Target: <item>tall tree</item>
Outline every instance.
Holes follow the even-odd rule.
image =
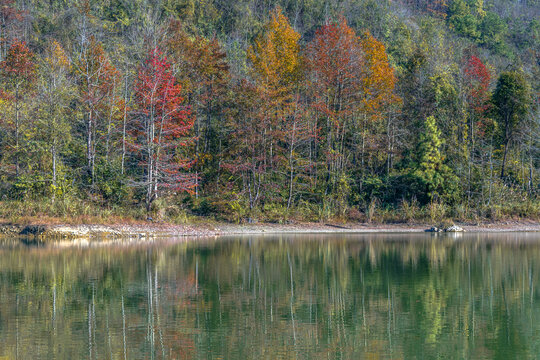
[[[264,101],[260,95],[259,88],[246,80],[242,80],[232,86],[232,90],[235,94],[235,101],[228,110],[228,115],[231,141],[227,151],[227,158],[221,166],[233,174],[234,183],[240,183],[240,196],[246,197],[250,211],[256,208],[261,203],[261,198],[265,196],[265,177],[269,165],[267,161],[266,146],[267,146],[266,125],[264,121],[264,115],[260,111]]]
[[[8,100],[12,104],[13,112],[12,116],[8,115],[5,120],[9,128],[13,130],[14,143],[11,146],[11,151],[15,159],[15,171],[17,177],[19,175],[20,169],[21,143],[24,127],[24,122],[26,111],[24,111],[29,99],[30,99],[35,81],[36,69],[36,65],[34,61],[35,54],[27,47],[25,42],[14,41],[8,51],[5,60],[0,63],[6,91],[5,95]]]
[[[491,80],[491,73],[482,61],[475,55],[465,57],[462,70],[463,76],[463,83],[465,102],[468,133],[468,202],[471,198],[473,189],[473,172],[478,161],[483,165],[484,159],[491,159],[493,154],[492,137],[489,133],[493,134],[493,125],[489,115],[490,105],[490,93],[489,88]],[[484,181],[492,176],[485,174],[480,174],[479,180]]]
[[[195,171],[201,175],[201,181],[209,183],[219,177],[220,162],[222,161],[224,136],[223,132],[224,126],[224,108],[228,100],[229,70],[225,52],[216,38],[209,39],[196,35],[191,37],[179,22],[173,21],[170,25],[170,33],[167,43],[169,49],[178,66],[177,79],[182,85],[182,94],[196,116],[194,129],[196,138],[195,149],[196,157]],[[199,186],[195,189],[197,197],[199,194]]]
[[[271,18],[266,27],[264,33],[257,38],[254,45],[248,49],[248,57],[253,67],[253,75],[259,88],[259,92],[264,100],[262,109],[265,139],[266,168],[273,172],[279,171],[284,159],[291,158],[286,156],[287,148],[290,156],[291,144],[287,142],[286,137],[295,125],[298,107],[296,103],[299,83],[302,73],[300,47],[299,42],[300,34],[293,29],[288,20],[279,7],[271,11]],[[294,181],[289,175],[289,182]],[[290,190],[294,183],[289,183]]]
[[[187,146],[189,141],[188,136],[193,126],[194,121],[189,110],[182,104],[181,87],[176,81],[171,65],[167,59],[157,48],[149,53],[145,62],[139,70],[135,90],[135,111],[133,119],[133,138],[132,149],[140,160],[143,170],[143,180],[136,182],[145,188],[145,200],[147,211],[151,210],[152,204],[162,189],[167,188],[176,191],[193,191],[195,184],[195,177],[182,171],[192,166],[192,161],[183,158],[181,150]]]
[[[73,94],[72,84],[69,77],[71,65],[67,55],[61,45],[56,41],[53,40],[46,51],[46,55],[40,63],[38,84],[40,105],[37,111],[37,126],[38,130],[37,135],[39,143],[43,145],[50,156],[50,179],[52,187],[53,201],[55,194],[59,191],[58,180],[59,156],[64,147],[69,143],[71,132],[71,125],[68,120],[69,108],[69,103],[72,98]]]
[[[103,134],[108,134],[107,128],[109,123],[111,107],[115,105],[115,101],[111,100],[116,96],[115,90],[120,84],[119,73],[110,61],[101,44],[92,36],[88,41],[83,42],[81,50],[77,58],[74,62],[73,70],[77,78],[78,92],[79,101],[83,112],[84,131],[84,135],[86,139],[86,154],[87,170],[92,188],[94,187],[95,181],[95,169],[96,157],[98,150],[98,146],[103,139]]]
[[[497,118],[502,134],[503,156],[500,175],[503,180],[505,176],[505,169],[507,158],[508,149],[514,139],[517,129],[524,119],[529,109],[530,103],[530,86],[521,71],[507,71],[500,74],[493,96],[493,102]]]
[[[308,44],[309,74],[308,85],[313,107],[320,131],[319,137],[321,142],[320,154],[325,165],[324,174],[324,195],[330,195],[330,202],[335,197],[341,199],[346,197],[350,188],[348,172],[355,161],[352,144],[356,129],[361,127],[356,126],[363,114],[362,110],[364,106],[362,89],[367,72],[365,66],[366,57],[359,38],[342,16],[338,21],[329,23],[318,29],[313,40]],[[336,200],[336,206],[342,207],[343,200]],[[366,92],[370,84],[366,83]]]
[[[456,197],[457,189],[457,180],[451,169],[444,163],[444,156],[441,152],[442,144],[441,133],[436,124],[436,119],[432,116],[428,116],[425,121],[424,130],[420,137],[420,141],[417,151],[417,159],[415,175],[422,179],[426,187],[426,191],[429,199],[437,201],[448,196],[452,197]]]
[[[294,100],[294,110],[289,115],[286,121],[286,126],[284,130],[284,140],[286,151],[286,159],[288,170],[288,187],[287,210],[293,205],[293,197],[295,194],[297,185],[300,179],[306,178],[306,175],[312,170],[313,162],[309,155],[311,143],[317,139],[317,132],[316,123],[310,117],[310,113],[305,102],[301,100],[300,94],[297,94]]]
[[[417,133],[417,129],[421,128],[426,118],[435,111],[435,103],[430,81],[429,80],[430,72],[427,55],[422,49],[416,48],[404,65],[404,69],[399,80],[400,93],[403,98],[403,106],[401,114],[403,118],[403,127],[405,132],[404,139],[404,152],[410,154],[417,143],[418,138]]]
[[[372,144],[385,144],[378,136],[385,132],[387,133],[387,146],[385,150],[387,151],[387,157],[386,161],[389,168],[391,163],[392,144],[396,141],[391,137],[393,133],[392,126],[393,114],[396,112],[401,100],[394,92],[397,80],[393,69],[389,63],[384,44],[373,37],[369,31],[365,31],[360,40],[360,46],[363,52],[364,59],[361,89],[362,112],[360,129],[361,135],[361,157],[362,171],[364,170],[365,162],[366,142],[369,135],[370,127],[377,138],[371,141]],[[384,129],[376,129],[377,125],[386,125]],[[381,124],[381,120],[386,120],[386,124]],[[375,145],[372,150],[378,150]]]
[[[326,167],[326,193],[333,192],[336,185],[345,175],[345,171],[351,159],[347,143],[350,139],[350,132],[355,116],[359,114],[361,103],[361,89],[364,76],[364,54],[359,43],[359,39],[352,28],[350,28],[344,18],[340,18],[339,22],[331,22],[318,29],[314,38],[308,46],[308,54],[310,74],[309,81],[309,86],[313,100],[313,106],[318,118],[323,122],[319,126],[322,132],[320,136],[324,138],[324,156]]]
[[[465,62],[463,71],[465,79],[466,101],[477,121],[479,117],[485,116],[489,107],[489,87],[491,80],[491,74],[483,62],[476,55],[471,55]],[[476,125],[483,126],[480,124],[469,123],[469,127],[472,135],[475,131]]]

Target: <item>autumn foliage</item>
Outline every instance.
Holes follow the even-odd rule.
[[[383,117],[392,105],[400,102],[394,91],[396,80],[394,72],[388,61],[384,45],[366,31],[360,38],[342,17],[338,22],[333,22],[321,27],[308,47],[308,54],[310,74],[310,89],[314,98],[313,108],[322,120],[319,127],[323,130],[321,140],[325,143],[326,153],[326,170],[331,181],[328,188],[337,187],[351,161],[357,156],[363,163],[374,145],[370,145],[370,131],[373,127],[373,122]],[[351,142],[359,144],[349,152]]]
[[[267,86],[272,90],[276,92],[274,96],[280,94],[285,95],[279,90],[283,90],[295,85],[299,78],[301,67],[300,47],[299,42],[300,38],[300,34],[293,29],[279,7],[277,7],[271,14],[271,18],[266,26],[264,34],[260,36],[255,40],[255,44],[248,49],[248,58],[252,64],[254,71],[261,83]]]
[[[34,55],[24,42],[15,40],[11,45],[4,60],[1,64],[1,67],[6,77],[17,83],[22,81],[29,82],[33,80],[36,68],[34,61]]]
[[[11,138],[6,149],[8,150],[10,155],[14,157],[15,173],[19,177],[21,167],[20,160],[22,154],[21,144],[24,140],[23,135],[25,130],[27,110],[25,100],[29,98],[33,90],[32,86],[35,81],[36,67],[34,59],[35,55],[27,46],[25,42],[15,40],[8,50],[4,60],[0,64],[0,68],[5,81],[5,86],[2,97],[13,106],[8,106],[3,120],[10,132]],[[8,166],[8,171],[11,171],[10,166]]]
[[[489,87],[491,79],[491,74],[482,61],[476,56],[472,55],[467,59],[464,70],[465,78],[467,82],[468,98],[470,105],[476,113],[480,114],[485,112],[489,105]]]
[[[140,183],[146,190],[145,198],[148,210],[163,188],[167,188],[177,191],[181,190],[190,191],[194,188],[194,177],[182,171],[191,165],[191,161],[184,159],[180,150],[188,145],[187,137],[194,124],[189,111],[182,105],[181,88],[174,78],[171,65],[165,56],[157,49],[153,49],[148,56],[143,66],[139,69],[135,92],[136,113],[134,117],[132,135],[132,150],[139,159],[144,172],[144,180]]]
[[[438,209],[464,217],[492,215],[492,206],[508,196],[528,200],[538,197],[538,121],[536,40],[539,27],[531,13],[523,12],[519,21],[505,22],[499,0],[490,5],[470,0],[427,0],[323,2],[271,2],[169,1],[161,2],[81,1],[68,11],[65,1],[52,0],[47,2],[0,0],[0,197],[11,200],[42,199],[59,211],[85,210],[87,201],[114,212],[117,207],[140,209],[139,218],[152,217],[185,221],[194,214],[241,222],[263,220],[283,222],[296,217],[312,221],[331,219],[372,221],[377,214],[400,214],[401,209],[413,209],[422,216]],[[534,8],[527,2],[519,2],[512,13]]]

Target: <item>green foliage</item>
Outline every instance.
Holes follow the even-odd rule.
[[[238,224],[245,220],[249,212],[249,207],[245,202],[240,199],[234,199],[236,200],[231,200],[227,202],[228,207],[227,212],[230,216],[230,220]]]
[[[212,199],[210,198],[202,198],[197,199],[193,199],[191,207],[193,213],[199,216],[209,216],[216,213],[216,208],[215,204],[212,203]]]
[[[495,13],[491,11],[485,11],[483,8],[483,1],[459,0],[453,0],[448,9],[448,23],[459,34],[472,39],[478,43],[483,45],[493,50],[498,53],[506,53],[508,50],[505,42],[507,33],[507,27],[504,21]]]
[[[15,212],[22,219],[24,210],[36,217],[48,212],[54,216],[99,219],[122,213],[145,220],[142,202],[148,194],[140,188],[156,192],[157,202],[150,210],[155,219],[178,223],[192,222],[195,216],[237,222],[267,221],[281,223],[292,221],[433,221],[536,216],[539,202],[540,144],[537,95],[540,70],[537,59],[540,29],[537,1],[507,3],[503,0],[363,1],[278,0],[273,2],[198,0],[133,1],[123,0],[76,1],[56,0],[42,2],[22,0],[4,3],[0,57],[0,197],[15,209],[14,201],[29,202]],[[164,52],[178,86],[178,111],[195,126],[182,134],[182,140],[167,127],[142,130],[134,125],[145,110],[135,106],[136,73],[155,46]],[[167,186],[147,186],[147,157],[135,140],[166,130],[149,143],[166,139],[169,161],[154,172]],[[178,187],[187,179],[197,179],[197,190]],[[158,162],[164,159],[162,151],[152,156]],[[26,43],[17,41],[23,34]]]
[[[493,96],[493,101],[497,118],[499,122],[501,130],[505,132],[512,132],[515,127],[522,121],[529,108],[531,102],[530,95],[530,86],[521,71],[507,71],[500,74]],[[509,133],[504,136],[511,136]]]
[[[478,20],[471,11],[469,4],[464,0],[453,0],[450,5],[448,9],[448,21],[451,26],[460,34],[475,39],[479,37],[478,26]]]
[[[530,86],[521,71],[507,71],[500,74],[493,96],[493,102],[495,114],[501,131],[501,143],[504,148],[502,157],[501,178],[505,178],[505,169],[508,151],[516,137],[516,133],[523,122],[531,104],[530,91]]]
[[[129,200],[128,196],[129,192],[127,185],[125,183],[125,179],[122,177],[119,164],[104,162],[96,166],[96,172],[95,177],[97,186],[96,187],[97,192],[101,195],[106,202],[112,204],[120,204]]]
[[[272,223],[277,223],[282,224],[288,219],[289,215],[289,211],[285,205],[273,203],[269,203],[264,205],[263,210],[263,215],[265,220]]]
[[[48,190],[45,179],[43,176],[36,174],[25,174],[19,176],[13,184],[12,193],[12,198],[21,200],[30,198],[33,199],[42,197],[46,195]]]
[[[105,6],[103,10],[104,20],[111,23],[112,26],[116,26],[121,28],[129,26],[132,20],[133,13],[133,9],[131,8],[133,3],[131,1],[119,0],[111,0],[107,6]]]
[[[443,155],[441,153],[442,142],[441,133],[436,124],[435,118],[432,116],[426,117],[424,131],[420,137],[417,153],[417,162],[414,174],[424,182],[428,196],[432,200],[445,199],[452,200],[456,197],[458,189],[458,180],[449,167],[445,164]]]
[[[493,49],[496,53],[504,53],[509,50],[507,50],[507,46],[505,42],[505,37],[507,33],[507,27],[504,21],[496,14],[488,10],[479,25],[479,29],[480,35],[479,41],[483,44],[489,48]]]

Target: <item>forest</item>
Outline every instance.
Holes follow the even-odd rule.
[[[17,223],[30,219],[99,222],[148,220],[183,223],[209,219],[232,222],[356,221],[363,222],[401,222],[452,219],[458,221],[497,221],[511,219],[540,219],[540,2],[536,0],[158,0],[0,0],[0,218]]]

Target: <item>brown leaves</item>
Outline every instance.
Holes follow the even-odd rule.
[[[1,68],[4,76],[12,82],[14,86],[19,86],[23,83],[29,84],[33,82],[35,78],[36,69],[36,65],[34,61],[35,54],[27,47],[26,43],[15,40],[12,44],[8,51],[5,60],[0,63]]]

